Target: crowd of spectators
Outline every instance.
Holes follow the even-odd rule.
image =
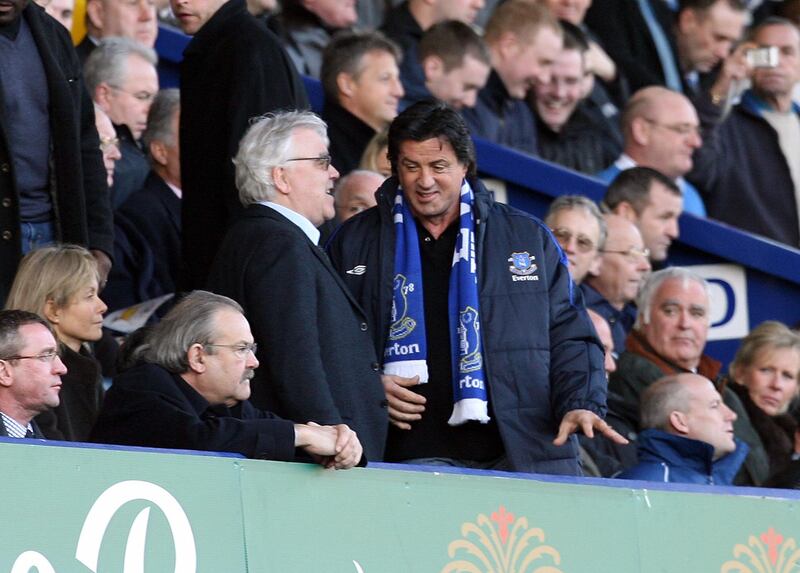
[[[0,326],[0,435],[237,452],[250,457],[310,461],[340,470],[372,461],[713,484],[795,486],[800,476],[798,415],[800,335],[779,322],[755,326],[728,369],[704,352],[710,324],[708,283],[689,269],[669,266],[681,212],[719,221],[800,248],[800,109],[793,99],[800,77],[799,3],[746,5],[739,0],[504,0],[359,0],[171,0],[170,7],[147,0],[86,0],[86,36],[74,47],[68,33],[73,8],[68,2],[13,0],[0,16],[2,118],[0,128],[1,241]],[[601,203],[566,191],[552,203],[543,222],[496,202],[477,177],[472,135],[598,178],[609,185]],[[183,54],[179,89],[159,89],[155,43],[160,18],[192,37]],[[103,314],[176,293],[143,330],[115,340],[102,326]],[[301,75],[320,80],[325,101],[319,116],[311,113]]]

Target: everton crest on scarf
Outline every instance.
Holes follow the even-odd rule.
[[[453,360],[453,385],[454,407],[448,424],[454,426],[473,420],[485,423],[489,421],[481,340],[477,274],[475,255],[474,220],[472,214],[473,193],[468,181],[463,182],[460,195],[459,228],[450,276],[448,302],[451,348]],[[395,269],[391,323],[384,353],[384,373],[407,377],[420,376],[420,384],[428,381],[426,334],[425,330],[421,264],[417,232],[412,215],[404,200],[402,189],[398,188],[393,213],[396,235]]]

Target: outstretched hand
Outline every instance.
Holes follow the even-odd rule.
[[[563,418],[559,427],[559,431],[557,437],[553,440],[553,444],[557,446],[564,445],[570,435],[580,430],[585,435],[590,438],[594,438],[594,431],[598,431],[614,442],[623,445],[628,443],[627,439],[617,432],[601,418],[596,414],[588,410],[580,409],[567,412]]]

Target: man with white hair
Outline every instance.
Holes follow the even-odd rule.
[[[239,301],[252,323],[255,340],[263,350],[257,356],[264,366],[253,381],[253,404],[287,418],[324,424],[347,424],[358,433],[368,460],[379,461],[383,458],[388,422],[387,405],[366,317],[330,264],[324,252],[317,245],[320,225],[334,217],[333,185],[339,174],[331,164],[325,123],[313,113],[294,111],[261,118],[246,132],[235,159],[237,185],[245,212],[229,231],[218,252],[209,277],[210,289]]]
[[[111,119],[117,134],[121,156],[117,164],[111,192],[112,207],[116,209],[133,193],[141,188],[149,171],[149,164],[140,143],[140,138],[146,126],[149,109],[160,87],[156,68],[157,56],[154,50],[129,39],[116,37],[103,40],[84,64],[84,74],[89,92],[94,101]]]
[[[619,357],[616,371],[610,375],[609,392],[621,397],[621,406],[616,410],[620,414],[626,413],[629,425],[637,430],[642,429],[638,411],[641,398],[644,392],[652,383],[666,375],[685,373],[698,374],[716,383],[720,378],[721,363],[704,353],[710,325],[708,285],[703,278],[686,268],[672,267],[651,274],[645,282],[637,299],[638,313],[634,329],[626,341],[626,350]],[[738,415],[734,425],[734,434],[750,446],[750,452],[735,481],[736,485],[761,485],[768,475],[768,463],[765,451],[738,397],[729,389],[719,389],[725,404]]]

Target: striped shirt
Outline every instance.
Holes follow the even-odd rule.
[[[30,422],[26,427],[20,424],[16,421],[1,411],[0,415],[8,437],[17,438],[25,438],[28,431],[32,434],[34,433]]]

